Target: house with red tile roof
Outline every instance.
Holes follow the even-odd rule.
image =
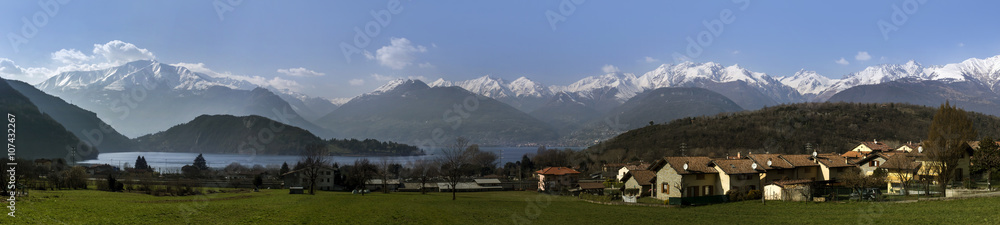
[[[782,158],[780,154],[750,154],[745,157],[757,163],[764,171],[762,179],[764,184],[768,184],[780,180],[785,180],[796,179],[795,174],[796,168],[791,164]]]
[[[666,157],[653,163],[648,169],[655,172],[656,177],[655,182],[651,185],[655,185],[653,196],[658,199],[667,200],[672,197],[690,197],[724,195],[721,189],[721,180],[719,179],[718,172],[712,163],[712,159],[708,157]]]
[[[760,179],[765,170],[753,160],[749,159],[716,159],[711,162],[718,173],[722,189],[722,193],[727,193],[731,190],[734,190],[744,192],[751,190],[759,190],[759,188],[762,184]]]
[[[820,168],[819,164],[812,159],[813,155],[806,155],[801,154],[797,155],[780,155],[779,158],[783,159],[794,167],[791,174],[792,179],[806,179],[816,181],[824,179],[820,175]]]
[[[579,172],[573,169],[565,167],[548,167],[541,170],[535,171],[539,179],[538,188],[539,191],[559,191],[563,189],[569,189],[577,186]]]
[[[622,180],[619,180],[624,183],[623,188],[627,190],[630,189],[635,189],[639,190],[638,196],[642,197],[651,195],[652,183],[655,182],[655,177],[656,173],[654,171],[646,170],[631,170],[626,173]]]
[[[819,174],[822,180],[830,181],[835,180],[843,174],[852,171],[847,169],[856,166],[850,163],[848,159],[840,156],[837,154],[819,154],[812,159],[818,164],[820,169]]]

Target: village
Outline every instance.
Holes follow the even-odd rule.
[[[973,155],[980,148],[979,140],[961,144],[962,155],[946,169],[918,143],[907,143],[895,146],[874,140],[860,143],[853,149],[840,153],[821,153],[815,150],[810,154],[775,154],[746,152],[723,158],[700,156],[667,157],[651,162],[605,163],[600,172],[585,174],[568,167],[547,167],[533,172],[533,178],[518,180],[493,174],[479,177],[469,177],[454,185],[441,179],[423,183],[410,179],[371,179],[366,182],[366,190],[412,192],[466,192],[528,190],[557,195],[571,195],[594,201],[633,203],[641,202],[674,205],[701,205],[746,200],[821,201],[858,200],[883,201],[888,196],[928,196],[955,197],[982,192],[976,188],[978,182],[988,182],[989,174],[973,172]],[[297,170],[283,175],[283,186],[290,189],[290,193],[302,193],[310,180]],[[338,172],[332,169],[320,174],[316,188],[320,190],[345,190],[334,181]],[[946,190],[942,192],[939,178],[944,168],[951,175]]]

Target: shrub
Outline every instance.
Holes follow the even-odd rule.
[[[728,197],[730,202],[741,201],[743,201],[745,198],[745,194],[735,189],[730,189],[732,190],[727,191],[726,194]]]
[[[745,197],[745,200],[757,200],[761,198],[762,196],[762,192],[759,190],[751,190],[749,191],[748,191]]]

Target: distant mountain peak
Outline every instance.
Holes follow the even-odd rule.
[[[425,83],[423,81],[411,79],[396,79],[389,82],[381,86],[371,93],[375,95],[387,93],[399,90],[410,89],[425,89],[430,87]]]

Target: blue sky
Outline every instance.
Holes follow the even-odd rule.
[[[148,1],[103,1],[97,2],[45,0],[40,1],[7,1],[0,8],[0,33],[6,37],[0,45],[0,76],[36,83],[62,70],[109,67],[133,59],[154,58],[163,63],[188,65],[200,71],[255,78],[258,82],[291,88],[310,95],[334,98],[351,97],[371,90],[393,78],[417,77],[427,79],[463,80],[488,75],[512,80],[523,75],[547,85],[566,85],[587,76],[599,75],[604,65],[615,65],[623,72],[641,74],[674,61],[675,52],[694,62],[716,62],[725,65],[739,64],[751,70],[775,76],[788,76],[801,69],[814,70],[833,79],[869,66],[886,63],[903,63],[912,59],[929,66],[1000,55],[1000,29],[996,29],[998,1],[937,1],[933,0],[857,1],[632,1],[564,0],[462,1],[398,1],[399,7],[389,7],[390,0],[354,1],[231,1]],[[380,31],[348,61],[340,44],[355,45],[356,28],[363,29],[370,23]],[[702,32],[711,35],[711,42],[701,46],[700,54],[688,54],[688,37],[697,40]],[[703,23],[728,20],[717,35]],[[391,19],[383,26],[371,13],[390,13]],[[884,36],[879,26],[880,20],[896,28]],[[60,6],[57,10],[47,10],[38,4],[52,2]],[[25,32],[23,17],[38,31]],[[547,16],[565,17],[552,25]]]

